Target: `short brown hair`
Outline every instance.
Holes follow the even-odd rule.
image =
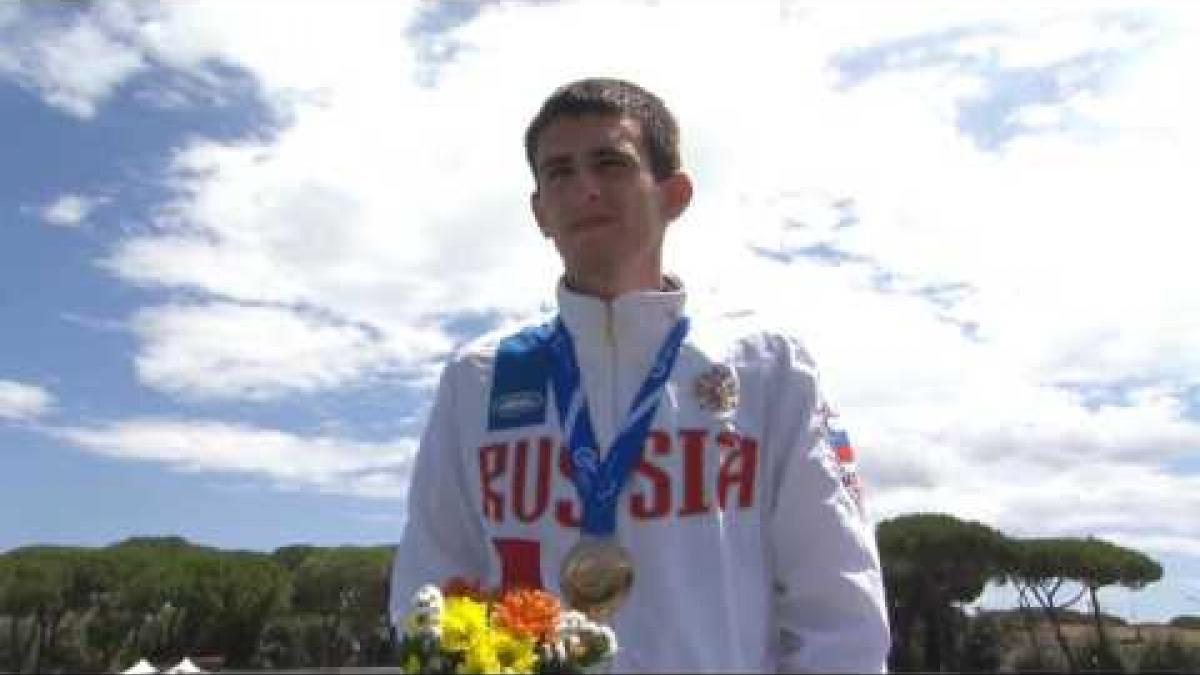
[[[539,136],[553,121],[565,116],[577,117],[589,114],[614,114],[631,118],[638,123],[654,176],[661,181],[678,172],[681,166],[679,150],[679,132],[676,120],[659,97],[631,82],[609,78],[588,78],[566,84],[555,90],[545,101],[526,131],[524,140],[527,160],[536,180],[536,155]]]

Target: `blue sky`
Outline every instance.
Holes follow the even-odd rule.
[[[276,3],[109,3],[0,5],[0,496],[0,550],[35,543],[103,545],[132,535],[175,534],[218,546],[267,550],[285,544],[384,543],[400,536],[409,467],[440,363],[451,349],[483,331],[528,318],[551,301],[557,262],[529,218],[520,133],[542,96],[563,81],[595,73],[629,77],[661,92],[683,122],[685,160],[699,187],[694,205],[670,234],[668,260],[700,301],[723,312],[756,311],[792,327],[809,342],[858,444],[875,515],[942,510],[1024,536],[1096,535],[1145,550],[1167,565],[1165,581],[1134,596],[1111,594],[1115,610],[1145,619],[1200,612],[1200,349],[1200,297],[1192,287],[1192,181],[1200,151],[1197,99],[1181,79],[1195,55],[1197,19],[1185,4],[1049,4],[1014,12],[1002,4],[813,6],[787,2],[293,3],[285,16]]]

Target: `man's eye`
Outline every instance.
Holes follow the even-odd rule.
[[[570,173],[569,168],[564,166],[548,167],[544,173],[545,180],[555,180],[567,177]]]
[[[618,168],[623,167],[627,164],[623,157],[604,157],[597,160],[596,165],[602,168]]]

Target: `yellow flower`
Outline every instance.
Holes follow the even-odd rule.
[[[463,597],[452,597],[447,599],[442,621],[442,632],[443,648],[452,651],[468,651],[485,636],[488,630],[488,610],[485,604]]]
[[[482,635],[479,640],[470,645],[465,654],[465,658],[458,668],[459,673],[474,675],[489,673],[497,673],[502,671],[494,646],[493,642],[488,635]]]
[[[494,649],[501,672],[510,673],[533,673],[537,658],[535,651],[535,642],[531,639],[513,635],[507,631],[499,630],[493,633],[493,639]]]
[[[533,641],[515,636],[503,629],[495,629],[483,636],[466,651],[464,662],[460,665],[459,672],[466,674],[491,673],[532,673],[536,665],[536,655]]]

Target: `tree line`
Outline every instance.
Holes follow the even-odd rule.
[[[17,549],[0,556],[0,670],[15,672],[113,672],[144,656],[153,662],[173,662],[183,655],[219,655],[225,667],[276,669],[296,667],[386,664],[393,646],[386,618],[386,582],[393,550],[391,546],[327,548],[291,545],[269,553],[230,551],[195,545],[179,537],[134,538],[102,549],[39,546]]]
[[[1020,538],[1008,536],[984,524],[940,513],[906,515],[879,523],[877,534],[889,603],[893,642],[888,664],[893,671],[948,671],[993,672],[1002,667],[1019,671],[1188,672],[1200,668],[1200,651],[1177,640],[1151,641],[1131,649],[1115,640],[1111,629],[1122,621],[1103,612],[1098,591],[1115,586],[1136,591],[1162,579],[1162,565],[1142,552],[1096,538]],[[979,599],[989,582],[1014,589],[1018,603],[1016,611],[968,613],[965,608]],[[1078,626],[1081,619],[1090,624],[1090,636],[1082,640],[1068,636],[1067,625]],[[1086,614],[1070,609],[1086,599],[1089,610]],[[1052,644],[1045,645],[1045,631],[1050,633]]]
[[[268,553],[223,550],[193,544],[179,537],[139,537],[102,548],[39,546],[22,548],[0,555],[0,670],[15,672],[113,672],[144,656],[153,662],[170,663],[185,655],[218,657],[225,667],[274,669],[316,667],[394,665],[394,638],[387,619],[387,585],[393,550],[391,546],[329,548],[291,545]],[[1162,567],[1145,554],[1094,538],[1022,539],[1009,537],[985,525],[942,514],[916,514],[883,521],[877,529],[894,639],[889,666],[896,671],[991,671],[997,669],[1019,635],[1035,648],[1019,666],[1031,670],[1118,670],[1136,667],[1115,643],[1108,629],[1114,621],[1102,612],[1097,592],[1109,586],[1140,588],[1161,578]],[[977,600],[988,583],[1012,584],[1019,602],[1016,612],[967,614],[963,607]],[[1069,609],[1084,598],[1090,599],[1093,638],[1082,646],[1067,635],[1063,626],[1084,616]],[[1159,669],[1200,667],[1200,658],[1183,645],[1158,646]],[[1045,646],[1038,626],[1052,626],[1053,644]]]

